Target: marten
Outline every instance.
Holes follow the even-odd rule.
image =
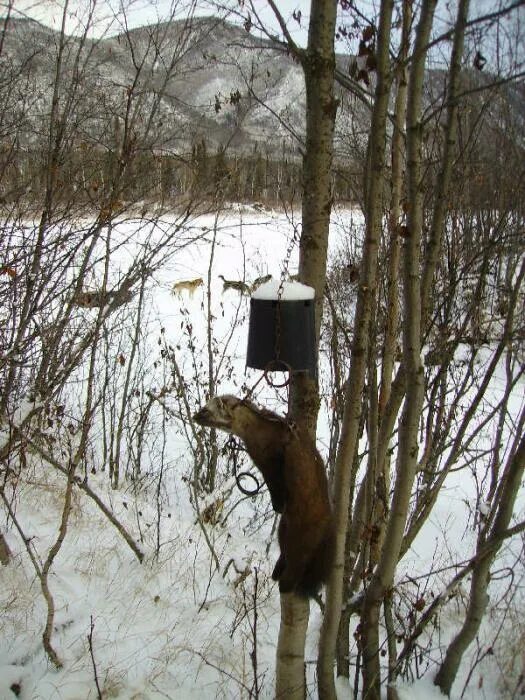
[[[280,554],[271,577],[279,583],[280,593],[294,592],[304,596],[316,596],[322,583],[326,582],[332,563],[334,548],[334,524],[324,463],[313,441],[307,432],[285,419],[270,411],[261,409],[250,401],[229,395],[224,395],[210,400],[193,418],[199,425],[216,428],[238,436],[244,443],[249,455],[262,474],[269,491],[274,510],[281,515],[278,531]]]

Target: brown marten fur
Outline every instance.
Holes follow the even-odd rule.
[[[322,459],[309,435],[273,412],[260,409],[251,402],[228,395],[212,398],[193,418],[201,425],[220,429],[235,435],[242,439],[251,458],[261,472],[268,487],[274,510],[282,514],[278,531],[280,555],[273,571],[272,578],[279,581],[279,589],[282,593],[291,592],[313,596],[327,579],[332,562],[334,538],[333,521],[325,469]]]

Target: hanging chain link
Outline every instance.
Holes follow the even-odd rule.
[[[233,435],[230,436],[225,444],[225,449],[229,451],[229,461],[231,461],[233,466],[233,474],[238,488],[245,496],[254,496],[258,494],[262,487],[262,485],[254,474],[248,471],[238,472],[239,453],[247,451]],[[255,487],[251,489],[244,488],[241,482],[246,478],[252,479],[255,483]]]
[[[240,452],[247,452],[240,442],[231,434],[225,444],[224,449],[229,452],[228,461],[231,461],[233,468],[233,474],[238,488],[244,495],[252,497],[258,494],[261,489],[262,485],[255,475],[248,471],[238,471],[239,457]],[[281,326],[280,305],[284,291],[284,286],[288,272],[291,256],[294,248],[299,239],[299,228],[298,224],[293,224],[293,234],[288,244],[283,264],[277,295],[275,349],[275,359],[280,357]],[[246,390],[245,399],[250,399],[255,389],[264,378],[269,385],[274,388],[280,388],[288,386],[290,379],[291,367],[281,360],[277,359],[278,364],[285,365],[289,377],[281,384],[274,383],[269,376],[275,361],[269,363],[265,369],[263,374],[251,388]],[[247,478],[251,479],[255,484],[254,489],[246,489],[241,482]],[[291,430],[294,424],[290,424]]]
[[[276,328],[274,350],[275,359],[280,357],[281,333],[280,305],[284,291],[284,286],[288,272],[289,265],[292,252],[300,237],[298,224],[293,224],[293,233],[286,249],[285,257],[283,263],[277,295],[276,317]],[[249,399],[260,382],[264,378],[268,385],[275,389],[289,386],[291,368],[288,364],[279,359],[268,362],[264,370],[263,375],[253,386],[251,389],[247,389],[245,398]],[[269,375],[274,369],[276,365],[285,365],[288,376],[283,382],[278,384],[273,381]]]
[[[288,245],[285,256],[282,269],[280,282],[277,294],[276,319],[276,326],[275,339],[274,354],[277,362],[280,362],[281,338],[281,313],[280,306],[284,290],[285,278],[290,275],[288,271],[291,255],[295,246],[299,239],[298,225],[293,224],[293,234]],[[272,383],[267,376],[267,382],[276,388],[286,386],[289,382],[289,377],[285,383],[278,385]],[[271,367],[265,369],[265,376],[271,369]],[[288,374],[291,369],[287,366]]]
[[[287,247],[282,270],[281,274],[280,285],[278,289],[278,293],[277,298],[279,302],[281,300],[284,289],[285,278],[288,274],[288,269],[290,262],[291,255],[296,244],[300,238],[299,233],[299,227],[297,224],[293,224],[293,234]]]

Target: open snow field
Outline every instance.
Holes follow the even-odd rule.
[[[93,501],[76,489],[68,532],[49,579],[56,606],[53,642],[64,668],[57,670],[47,660],[41,639],[46,613],[40,587],[15,527],[9,522],[7,540],[15,559],[8,567],[0,567],[0,700],[19,697],[23,700],[89,700],[101,697],[135,700],[239,698],[272,697],[274,660],[279,624],[279,593],[270,576],[277,554],[273,533],[274,521],[267,492],[248,499],[236,490],[226,460],[222,460],[216,493],[201,502],[200,510],[222,498],[220,524],[205,526],[209,544],[198,524],[189,481],[194,460],[176,400],[168,394],[162,399],[170,412],[156,414],[163,474],[160,484],[156,463],[146,463],[141,483],[124,480],[116,491],[110,488],[107,475],[100,470],[100,449],[92,445],[93,472],[88,474],[88,483],[138,543],[145,555],[142,564]],[[207,387],[190,385],[207,367],[206,313],[209,276],[214,336],[224,371],[216,393],[239,393],[244,383],[251,388],[261,373],[245,369],[249,299],[233,289],[224,290],[223,279],[249,283],[268,274],[279,280],[284,267],[293,275],[297,267],[297,244],[287,258],[300,216],[246,207],[226,213],[217,220],[209,214],[192,222],[202,238],[173,255],[148,286],[142,333],[144,344],[141,358],[144,383],[157,392],[167,372],[160,353],[163,342],[173,348],[182,374],[188,378],[188,396],[196,409]],[[436,572],[429,582],[421,581],[421,591],[429,600],[453,576],[452,564],[468,559],[475,545],[476,485],[474,476],[464,471],[451,475],[429,521],[398,569],[398,581],[410,577],[413,582],[432,567]],[[61,516],[64,478],[31,456],[31,478],[16,488],[16,514],[39,557],[44,557],[56,537]],[[500,695],[502,672],[490,654],[475,669],[463,698],[494,698]],[[496,604],[488,616],[479,648],[471,649],[453,691],[459,699],[475,656],[489,644],[501,619]],[[360,222],[360,215],[345,210],[334,212],[331,246],[334,253]],[[313,698],[317,638],[321,619],[317,604],[312,603],[307,652],[309,684]],[[431,682],[431,665],[422,680],[400,686],[400,700],[439,697]],[[445,611],[435,651],[450,638],[463,610],[461,594]],[[259,383],[254,399],[274,411],[286,412],[286,392]],[[115,260],[115,275],[133,259],[135,242],[131,237]],[[319,448],[326,454],[328,420],[324,401],[319,426]],[[523,614],[523,558],[514,604]],[[501,582],[493,583],[493,604],[508,584],[502,566]],[[522,382],[511,397],[517,413],[525,397]],[[173,287],[180,281],[203,279],[193,290]],[[519,542],[504,552],[502,562],[519,556]],[[340,699],[353,697],[352,689],[339,684]],[[123,237],[133,231],[133,222],[122,226]],[[497,380],[491,390],[495,396],[501,390]]]

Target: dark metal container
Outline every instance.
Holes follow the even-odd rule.
[[[315,327],[314,299],[292,300],[280,300],[251,298],[250,303],[250,314],[247,355],[247,366],[268,371],[308,371],[312,377],[316,377]]]

